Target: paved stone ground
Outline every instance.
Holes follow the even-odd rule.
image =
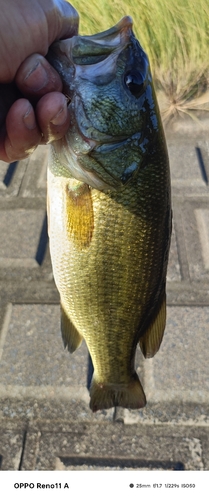
[[[151,360],[143,360],[138,350],[136,363],[148,400],[147,407],[139,412],[119,409],[98,412],[93,416],[89,409],[89,398],[87,389],[88,357],[85,344],[72,356],[63,350],[59,322],[59,298],[54,284],[48,247],[45,203],[46,183],[47,148],[41,146],[30,159],[8,165],[0,163],[0,470],[111,470],[131,469],[148,470],[209,470],[209,282],[209,148],[208,125],[205,121],[198,124],[188,122],[176,125],[167,131],[167,136],[171,166],[174,223],[167,284],[168,306],[168,317],[165,337],[159,353]]]

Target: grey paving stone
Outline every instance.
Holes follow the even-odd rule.
[[[168,282],[177,281],[177,282],[182,280],[181,276],[179,259],[178,254],[176,238],[174,223],[173,224],[173,228],[172,233],[170,250],[169,257],[168,267],[167,276],[167,280]]]
[[[5,162],[1,161],[0,162],[0,190],[6,190],[6,185],[4,181],[5,177],[9,167],[9,164]]]
[[[20,465],[21,456],[23,448],[23,432],[17,430],[7,430],[3,429],[5,430],[0,430],[0,469],[5,471],[9,470],[11,471],[18,470]]]
[[[190,402],[176,399],[172,401],[169,400],[149,401],[149,398],[145,408],[139,411],[125,409],[124,411],[123,420],[126,425],[149,424],[154,426],[166,423],[167,426],[174,425],[180,428],[185,425],[194,429],[203,426],[208,434],[209,420],[209,404],[192,401]]]
[[[188,201],[184,203],[184,210],[182,216],[185,241],[190,276],[191,280],[196,281],[205,280],[209,278],[209,273],[207,252],[209,247],[207,223],[209,218],[208,217],[209,210],[203,199],[202,203],[195,201],[191,202]]]
[[[0,365],[0,386],[9,387],[8,396],[12,392],[18,396],[18,392],[21,394],[35,395],[37,393],[47,397],[48,394],[54,395],[66,387],[66,394],[70,388],[76,386],[75,392],[80,386],[85,388],[87,375],[87,349],[84,342],[78,350],[71,356],[63,347],[60,330],[60,311],[59,306],[40,304],[35,305],[13,305],[10,315],[10,321],[7,320],[8,326],[7,334],[4,333],[5,338]],[[27,388],[26,393],[22,388]],[[37,385],[37,391],[34,389]]]
[[[7,429],[9,421],[13,426],[16,421],[23,423],[25,427],[34,426],[34,422],[44,422],[45,426],[48,422],[48,430],[52,429],[55,422],[57,426],[62,424],[62,422],[82,422],[86,424],[90,423],[107,422],[113,423],[114,409],[102,410],[93,414],[89,407],[89,395],[87,389],[76,386],[74,391],[71,387],[67,388],[63,395],[62,386],[52,393],[48,389],[43,398],[43,393],[36,391],[36,387],[33,386],[33,391],[29,396],[27,392],[20,394],[19,386],[16,393],[10,393],[11,386],[6,386],[7,395],[2,395],[2,387],[0,398],[0,422],[1,428]]]
[[[28,165],[21,187],[20,192],[20,196],[33,198],[36,197],[46,197],[46,178],[48,158],[48,146],[39,146],[36,150],[35,154],[29,157]]]
[[[1,210],[0,215],[0,267],[37,267],[38,263],[36,257],[41,231],[43,224],[45,213],[43,210],[28,210],[21,208],[14,210]]]
[[[209,208],[207,209],[200,208],[195,210],[195,214],[197,222],[197,224],[201,246],[203,262],[204,262],[204,266],[207,271],[209,271]]]
[[[174,405],[179,401],[183,401],[200,403],[209,402],[209,372],[208,368],[209,362],[209,307],[169,307],[166,330],[160,351],[153,359],[145,361],[145,391],[149,402],[154,401],[169,401]]]
[[[209,471],[209,433],[207,432],[204,440],[203,441],[202,445],[202,449],[204,460],[204,469],[207,471]]]
[[[178,259],[180,266],[180,271],[182,279],[184,283],[189,281],[190,279],[189,269],[188,256],[186,248],[183,217],[184,211],[184,198],[179,198],[175,197],[173,200],[172,206],[173,214],[173,228],[175,232],[176,241],[176,245],[178,250]]]
[[[22,470],[108,470],[140,469],[149,470],[180,470],[184,469],[191,470],[203,470],[202,441],[202,436],[197,437],[191,429],[178,429],[159,426],[155,428],[148,426],[125,426],[119,423],[111,424],[100,423],[87,425],[76,422],[65,423],[60,427],[56,427],[56,433],[53,425],[47,429],[44,425],[37,431],[29,429],[26,441],[22,466]]]
[[[15,280],[5,278],[4,285],[0,291],[0,308],[6,307],[7,303],[42,303],[59,304],[59,295],[51,275],[47,273],[45,277],[43,272],[42,274],[42,269],[27,269],[21,268],[17,270],[10,269],[10,275],[14,276]],[[2,272],[0,276],[4,273]],[[2,315],[0,314],[0,319]]]
[[[184,193],[189,195],[194,194],[208,194],[208,188],[203,178],[196,148],[198,139],[191,135],[185,142],[185,137],[176,136],[174,141],[169,141],[168,146],[170,162],[172,190],[175,194],[179,189],[184,190]]]
[[[27,158],[19,162],[7,163],[0,161],[0,197],[6,200],[10,197],[18,196],[22,181],[27,168],[28,162],[28,158]]]

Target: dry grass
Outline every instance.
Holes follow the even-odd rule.
[[[134,31],[136,35],[149,57],[153,76],[159,98],[162,115],[166,121],[177,114],[186,113],[190,114],[194,110],[200,109],[209,110],[209,0],[203,0],[97,0],[93,0],[85,4],[83,0],[74,0],[73,4],[77,9],[80,15],[80,34],[92,34],[107,29],[117,23],[121,17],[128,14],[132,16],[134,23]]]

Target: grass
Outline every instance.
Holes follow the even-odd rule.
[[[87,4],[82,0],[73,0],[73,4],[80,14],[80,34],[93,34],[107,29],[115,24],[125,15],[131,15],[134,22],[134,31],[141,44],[148,55],[163,117],[167,120],[174,116],[184,113],[191,114],[192,110],[209,110],[209,0],[203,0],[92,0]]]

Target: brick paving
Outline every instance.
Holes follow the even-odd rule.
[[[41,147],[28,159],[8,165],[0,161],[0,470],[209,470],[209,273],[209,151],[208,122],[181,122],[166,131],[171,167],[174,223],[167,281],[167,297],[168,301],[167,324],[163,343],[159,352],[153,359],[144,360],[138,350],[136,361],[137,371],[144,386],[148,402],[147,407],[141,411],[121,409],[101,411],[93,415],[89,409],[89,399],[87,387],[88,365],[88,355],[85,343],[72,355],[64,351],[60,333],[58,293],[54,284],[47,239],[46,208],[46,191],[47,147]]]

